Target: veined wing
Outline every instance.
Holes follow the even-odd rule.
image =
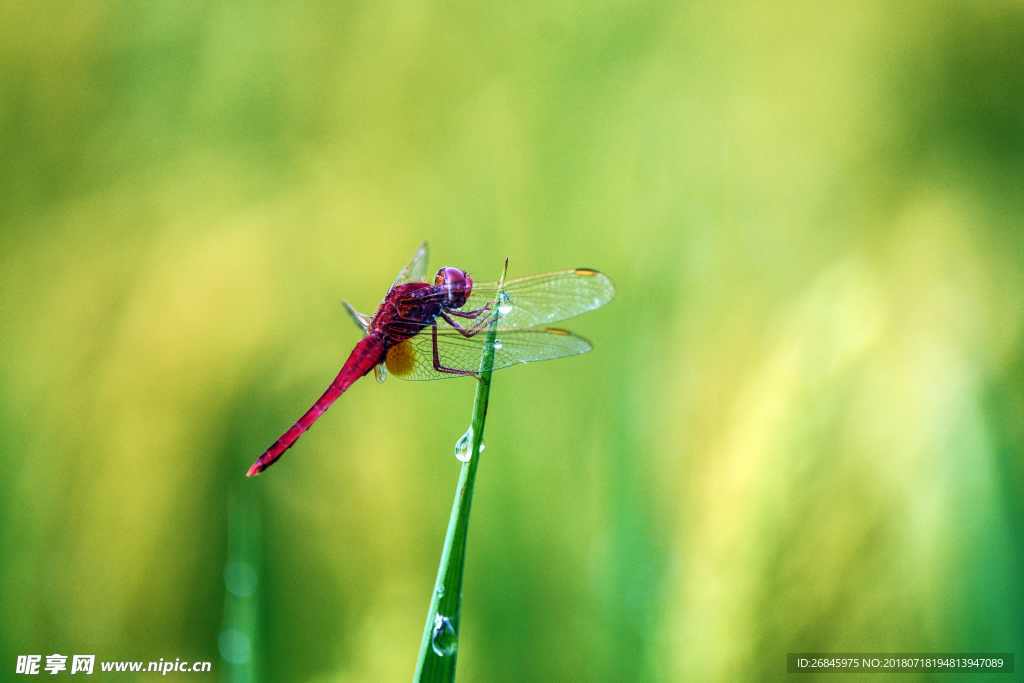
[[[423,241],[417,251],[404,268],[399,273],[389,290],[396,286],[410,282],[424,282],[428,263],[428,250],[427,243]]]
[[[586,339],[564,330],[553,328],[503,328],[496,328],[495,342],[494,370],[518,363],[546,360],[585,353],[593,348]],[[427,380],[459,377],[464,375],[434,370],[434,336],[432,327],[427,327],[417,335],[389,349],[386,361],[388,372],[406,380]],[[467,338],[452,328],[444,326],[437,329],[437,354],[440,365],[446,368],[475,373],[479,372],[487,331],[483,331],[471,338]]]
[[[610,278],[597,271],[588,269],[574,269],[519,278],[505,282],[502,287],[508,298],[504,299],[500,308],[502,314],[497,324],[501,327],[528,328],[544,326],[571,318],[604,305],[614,298],[615,290]],[[461,311],[474,311],[496,300],[498,283],[473,283],[471,294]]]

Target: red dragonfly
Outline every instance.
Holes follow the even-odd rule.
[[[488,325],[495,323],[494,370],[523,362],[553,359],[587,352],[593,348],[586,339],[564,330],[545,326],[573,317],[608,303],[616,294],[610,279],[593,269],[575,269],[536,275],[499,283],[475,283],[465,271],[450,267],[439,269],[432,284],[424,280],[427,268],[427,247],[425,242],[398,276],[372,318],[358,313],[345,301],[346,309],[365,333],[333,382],[317,402],[252,465],[247,476],[255,476],[275,462],[353,382],[375,369],[377,380],[383,382],[388,372],[405,380],[429,380],[478,374]]]

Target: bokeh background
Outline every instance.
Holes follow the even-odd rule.
[[[459,470],[452,448],[469,423],[474,381],[357,383],[269,473],[246,480],[247,466],[326,389],[359,336],[340,301],[370,313],[422,239],[431,243],[432,266],[455,265],[489,281],[509,256],[511,277],[584,265],[609,273],[619,290],[611,305],[566,324],[596,344],[590,355],[515,368],[496,374],[470,529],[459,656],[460,681],[778,681],[790,651],[1024,651],[1024,6],[1019,2],[554,2],[525,5],[465,2],[9,1],[0,6],[0,665],[7,680],[18,654],[93,653],[100,660],[210,659],[208,680],[337,683],[411,680]]]

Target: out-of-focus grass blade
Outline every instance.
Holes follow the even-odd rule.
[[[222,658],[221,679],[223,683],[257,683],[260,679],[259,655],[260,587],[260,546],[261,522],[259,501],[251,487],[241,486],[236,481],[228,499],[228,549],[227,564],[224,571],[225,593],[224,621],[218,644]]]
[[[469,437],[470,459],[463,464],[442,555],[438,574],[431,600],[413,683],[450,683],[454,681],[458,648],[458,638],[461,616],[462,583],[469,516],[488,403],[494,356],[495,324],[498,320],[496,316],[487,332],[476,391]],[[508,263],[507,258],[500,282],[504,281]],[[494,303],[496,311],[499,301],[497,296]]]

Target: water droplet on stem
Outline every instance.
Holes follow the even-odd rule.
[[[437,655],[441,657],[451,656],[457,650],[457,636],[448,618],[438,614],[435,617],[431,640],[432,648]]]
[[[471,426],[467,431],[458,441],[455,447],[455,454],[458,460],[462,462],[468,462],[472,456],[471,450],[473,435],[473,430]]]
[[[511,297],[503,291],[499,294],[498,301],[498,311],[501,316],[506,316],[511,313],[513,309],[513,305]]]

